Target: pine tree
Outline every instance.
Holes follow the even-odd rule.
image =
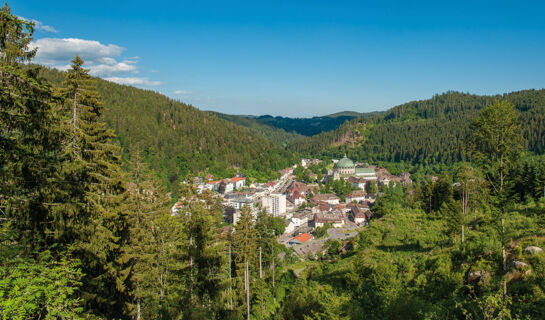
[[[83,294],[87,310],[108,317],[120,317],[127,313],[126,304],[130,297],[127,288],[130,271],[127,259],[123,259],[122,248],[128,239],[127,212],[123,211],[122,202],[127,198],[124,179],[121,169],[120,150],[113,142],[115,136],[112,130],[106,128],[102,121],[103,107],[95,86],[95,80],[91,78],[88,70],[82,68],[83,60],[76,56],[71,67],[67,72],[64,93],[66,100],[64,115],[71,127],[70,142],[66,145],[65,154],[67,160],[63,162],[62,176],[67,185],[71,186],[67,193],[63,194],[65,206],[58,209],[69,213],[65,223],[67,232],[65,238],[67,242],[72,242],[70,247],[73,254],[82,260],[85,274],[83,281],[85,290]]]

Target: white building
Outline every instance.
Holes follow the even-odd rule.
[[[268,213],[274,215],[272,216],[277,216],[285,213],[286,211],[286,195],[282,194],[269,194],[271,195],[264,196],[262,199],[262,207],[267,210]]]
[[[349,203],[354,201],[358,202],[367,200],[366,199],[366,193],[362,190],[357,190],[350,192],[346,197],[346,203]]]

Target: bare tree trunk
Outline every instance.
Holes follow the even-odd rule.
[[[141,319],[141,306],[140,299],[137,299],[137,312],[136,319],[139,320]]]
[[[504,239],[502,239],[502,249],[503,263],[503,267],[505,273],[507,270],[506,250],[505,249]],[[504,277],[503,286],[503,291],[505,297],[507,294],[507,283],[505,278]],[[505,232],[504,221],[505,220],[502,212],[502,217],[501,221],[502,227],[502,237],[503,237]]]
[[[246,260],[245,280],[246,297],[247,311],[247,319],[249,320],[250,318],[250,296],[249,292],[250,288],[249,281],[249,267],[248,260]]]
[[[462,221],[461,234],[461,243],[464,243],[465,238],[464,231],[464,225]]]

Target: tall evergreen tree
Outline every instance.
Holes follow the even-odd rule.
[[[51,211],[58,160],[62,147],[61,143],[62,133],[59,129],[57,112],[61,101],[53,94],[52,87],[38,77],[36,68],[23,70],[20,63],[28,62],[37,52],[28,48],[33,32],[33,24],[22,20],[11,14],[9,7],[6,3],[0,14],[0,211],[4,216],[1,222],[8,221],[19,231],[17,236],[30,249],[43,249],[48,243],[46,238],[50,237]]]
[[[69,213],[64,216],[67,233],[65,238],[71,243],[70,249],[73,254],[82,260],[85,274],[83,281],[85,289],[83,295],[88,311],[108,317],[120,317],[127,313],[126,307],[130,297],[127,288],[129,277],[129,267],[127,259],[123,259],[122,248],[128,240],[127,215],[121,204],[126,198],[124,178],[121,171],[120,150],[113,142],[115,136],[112,130],[106,128],[102,121],[103,107],[95,87],[95,81],[83,67],[83,60],[77,56],[72,62],[72,68],[67,71],[64,92],[66,99],[64,113],[66,124],[71,126],[71,138],[66,146],[65,155],[67,159],[64,163],[62,172],[63,180],[72,187],[64,196],[63,202],[67,204],[58,209]]]

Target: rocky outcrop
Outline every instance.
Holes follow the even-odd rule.
[[[534,254],[538,254],[543,253],[543,249],[539,247],[535,246],[529,246],[524,249],[524,250],[526,253],[534,255]]]

